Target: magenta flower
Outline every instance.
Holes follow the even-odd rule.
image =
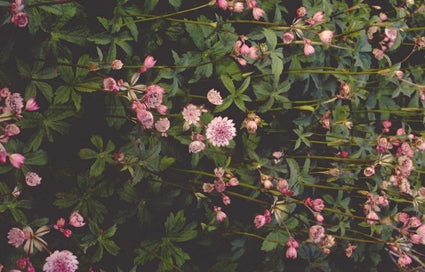
[[[16,248],[20,247],[24,242],[25,240],[25,234],[21,229],[14,227],[9,230],[7,237],[9,241],[7,242]]]
[[[215,117],[208,125],[206,131],[206,138],[211,142],[213,146],[225,146],[229,145],[229,141],[236,135],[236,130],[234,126],[233,120],[226,118],[219,117]]]
[[[17,168],[21,168],[21,167],[25,162],[26,158],[23,155],[16,153],[12,154],[9,154],[9,160],[13,167]]]
[[[42,179],[37,173],[33,172],[27,172],[25,179],[27,185],[33,187],[37,186],[41,184],[41,179]]]
[[[48,272],[74,272],[78,269],[78,265],[79,263],[76,256],[71,252],[67,250],[60,251],[56,250],[56,251],[46,258],[46,261],[43,267],[43,271]]]
[[[28,99],[25,106],[25,110],[28,111],[35,111],[39,109],[40,108],[36,102],[35,98],[33,97],[29,99]]]
[[[70,225],[76,227],[83,227],[85,225],[84,220],[84,218],[79,214],[78,210],[76,211],[75,211],[70,215],[69,222]]]

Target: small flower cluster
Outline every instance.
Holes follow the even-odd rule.
[[[259,20],[263,17],[265,13],[263,9],[259,8],[258,5],[257,1],[253,0],[238,1],[216,0],[217,6],[221,9],[231,11],[229,12],[241,13],[246,9],[252,10],[252,14],[255,20]]]
[[[296,17],[293,22],[289,31],[284,33],[282,37],[284,44],[288,44],[292,43],[295,38],[294,31],[297,36],[303,40],[304,48],[304,55],[308,56],[315,53],[315,48],[313,47],[311,39],[306,37],[301,29],[305,24],[312,27],[319,24],[323,23],[325,19],[324,12],[322,11],[318,11],[313,14],[313,16],[306,18],[307,14],[307,8],[302,6],[296,10]],[[317,35],[323,44],[330,45],[334,36],[334,32],[330,30],[323,30]]]
[[[293,238],[291,236],[286,244],[287,248],[288,247],[285,255],[287,259],[288,258],[295,259],[297,258],[297,250],[299,246],[299,243]]]
[[[287,196],[292,196],[294,193],[294,191],[289,189],[289,184],[287,180],[287,179],[277,177],[273,177],[269,175],[262,173],[260,168],[257,168],[260,174],[260,181],[264,188],[269,190],[273,188],[275,186],[278,191]]]
[[[221,194],[223,205],[227,205],[231,204],[231,200],[230,197],[223,193],[227,187],[239,186],[239,180],[235,177],[228,173],[226,175],[225,170],[225,169],[221,167],[219,167],[214,169],[214,173],[216,177],[214,184],[208,183],[204,183],[202,187],[204,193],[210,193],[214,190],[219,193]],[[225,177],[227,181],[224,180]]]
[[[250,112],[244,120],[243,123],[243,125],[247,130],[249,134],[255,134],[259,125],[261,124],[261,119],[257,114]]]
[[[318,245],[322,250],[324,254],[329,255],[330,253],[330,249],[335,243],[335,238],[331,235],[325,234],[325,230],[323,226],[318,225],[314,225],[309,228],[309,238],[313,243]]]
[[[367,201],[366,202],[363,206],[363,211],[366,216],[366,222],[371,225],[373,224],[377,224],[379,221],[379,217],[377,213],[381,211],[380,205],[382,207],[386,207],[390,204],[386,196],[382,194],[382,196],[370,193],[368,193],[366,197],[367,197]]]
[[[23,0],[14,0],[10,5],[10,14],[11,12],[10,22],[15,25],[22,28],[27,26],[29,21],[28,16],[25,12],[23,12],[24,7]]]
[[[9,121],[19,118],[22,118],[22,113],[25,111],[34,111],[40,109],[36,102],[34,98],[28,99],[24,106],[24,100],[20,93],[14,92],[16,93],[11,92],[9,88],[5,87],[0,90],[0,116],[2,124],[0,124],[0,132],[3,132],[0,136],[0,163],[5,164],[8,158],[11,165],[16,168],[20,168],[24,164],[26,159],[22,154],[16,153],[9,153],[6,149],[3,144],[7,144],[12,137],[20,134],[20,128],[14,123]]]
[[[264,215],[256,215],[254,219],[254,224],[256,229],[263,227],[266,223],[270,223],[271,221],[271,214],[269,210],[265,210],[263,214]]]
[[[245,66],[249,63],[248,62],[244,57],[246,57],[249,59],[253,60],[257,60],[258,58],[258,47],[256,46],[250,46],[247,44],[248,38],[245,36],[241,35],[235,43],[233,47],[232,55],[234,58],[240,65]]]
[[[398,34],[398,30],[385,27],[384,31],[384,35],[383,39],[379,42],[381,49],[375,48],[372,51],[372,52],[377,60],[379,60],[383,59],[386,50],[387,50],[393,46],[397,38]],[[367,33],[368,39],[373,39],[374,34],[379,30],[378,26],[374,25],[374,26],[369,27]],[[386,14],[380,12],[379,17],[378,24],[385,22],[388,18]]]
[[[304,200],[305,207],[306,206],[312,212],[317,222],[321,223],[325,220],[324,219],[321,213],[324,210],[325,206],[324,200],[320,198],[314,199],[312,199],[309,197]]]
[[[77,228],[82,227],[85,225],[84,219],[78,211],[75,211],[70,215],[69,220],[69,225]],[[73,233],[71,229],[65,228],[66,224],[66,220],[63,218],[59,218],[56,223],[53,227],[55,229],[61,232],[62,232],[65,237],[69,238],[71,237]]]

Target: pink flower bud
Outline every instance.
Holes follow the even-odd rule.
[[[296,259],[297,257],[297,252],[296,248],[292,247],[288,247],[285,254],[286,258]]]
[[[13,124],[7,124],[4,128],[4,135],[5,137],[9,137],[17,135],[20,133],[20,129],[16,124],[12,123]]]
[[[257,229],[260,228],[265,225],[266,221],[266,219],[264,215],[257,215],[254,219],[254,224]]]
[[[314,214],[315,218],[318,223],[322,223],[324,220],[324,218],[321,213],[319,213],[315,212]]]
[[[195,154],[200,152],[205,149],[205,144],[201,141],[195,140],[197,141],[192,141],[189,145],[188,150],[189,148],[189,153],[193,153]]]
[[[379,218],[375,211],[369,211],[369,212],[366,217],[367,218],[366,222],[370,225],[377,224],[379,222]]]
[[[41,184],[41,179],[42,179],[37,173],[33,172],[27,172],[26,177],[25,175],[26,184],[29,186],[33,187],[37,186]]]
[[[117,92],[119,91],[119,87],[116,82],[114,78],[110,77],[108,77],[103,79],[103,90],[111,92]]]
[[[145,58],[143,66],[140,68],[139,73],[143,73],[147,71],[148,69],[152,68],[156,64],[156,60],[151,56],[150,55]]]
[[[59,218],[56,222],[56,224],[52,227],[56,229],[60,229],[64,227],[66,222],[64,218]]]
[[[222,210],[221,212],[221,207],[215,206],[214,207],[214,212],[216,212],[216,219],[219,223],[220,222],[224,221],[227,217],[227,216]]]
[[[12,15],[10,19],[11,23],[17,26],[22,28],[27,26],[29,21],[28,16],[26,13],[22,12],[15,13],[17,14]]]
[[[406,267],[412,263],[412,259],[405,253],[403,251],[402,255],[401,253],[397,261],[397,262],[400,267]]]
[[[217,5],[220,9],[224,10],[228,10],[227,9],[229,5],[227,1],[225,0],[216,0]]]
[[[302,6],[300,7],[296,10],[297,19],[298,18],[300,18],[306,16],[307,12],[306,7]]]
[[[264,16],[265,12],[263,9],[256,7],[254,7],[252,11],[253,16],[255,20],[259,20]]]
[[[25,162],[26,158],[23,155],[16,153],[9,155],[9,160],[13,167],[17,168],[21,168],[21,167]]]
[[[84,218],[79,214],[78,210],[76,211],[75,211],[70,215],[69,222],[70,225],[76,227],[83,227],[85,225]]]
[[[64,229],[63,231],[63,235],[68,238],[72,237],[73,233],[72,230],[68,229]]]
[[[224,205],[229,205],[231,204],[231,200],[229,196],[222,194],[222,201]]]
[[[36,102],[35,98],[31,97],[33,98],[28,99],[27,103],[26,101],[25,110],[28,111],[35,111],[39,109],[39,107],[37,103]]]
[[[308,56],[315,53],[315,49],[314,48],[311,44],[311,40],[305,38],[304,41],[304,55],[307,56]]]
[[[322,31],[319,35],[321,41],[326,44],[329,45],[331,44],[334,33],[332,31],[328,30],[323,30],[325,31]]]
[[[323,11],[317,11],[313,16],[312,20],[313,19],[316,23],[322,23],[324,20],[324,15]]]

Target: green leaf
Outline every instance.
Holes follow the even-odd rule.
[[[93,159],[97,158],[98,154],[98,153],[92,150],[87,148],[83,148],[82,150],[81,148],[78,154],[81,159]]]
[[[68,86],[61,86],[55,91],[54,102],[56,104],[63,104],[68,102],[69,101],[72,90],[72,88]]]
[[[120,249],[113,240],[109,240],[109,239],[107,240],[102,240],[102,245],[107,252],[114,256],[118,255]]]
[[[299,172],[299,168],[298,164],[295,159],[290,158],[286,158],[286,161],[289,167],[290,173],[290,177],[288,181],[290,185],[294,185],[298,180]]]
[[[182,0],[169,0],[169,2],[176,10],[180,8]]]
[[[99,158],[93,163],[93,164],[90,168],[90,173],[89,171],[90,176],[96,177],[101,175],[105,169],[105,159]]]
[[[112,226],[106,230],[102,233],[102,238],[108,239],[106,238],[112,238],[115,234],[117,230],[117,228],[116,224]]]
[[[90,139],[90,140],[92,143],[96,148],[99,152],[103,151],[103,141],[101,137],[97,135],[92,135]]]
[[[230,77],[223,75],[220,78],[221,81],[225,87],[232,95],[236,95],[236,90],[232,80]]]
[[[75,79],[79,82],[86,77],[89,72],[88,68],[85,68],[88,66],[89,62],[89,55],[87,54],[85,54],[81,56],[78,61],[75,75]]]
[[[26,159],[25,164],[28,165],[35,165],[39,166],[46,165],[48,159],[47,154],[47,152],[42,150],[37,150],[34,152],[25,154]]]
[[[48,83],[40,81],[32,81],[48,102],[51,103],[54,95],[53,93],[53,89],[52,88]]]
[[[281,230],[276,230],[278,231],[273,231],[268,234],[262,244],[261,249],[261,250],[269,252],[270,251],[274,250],[279,244],[283,245],[287,242],[288,238],[288,236],[286,232]]]
[[[159,170],[162,171],[170,167],[176,160],[175,158],[171,157],[170,157],[165,156],[160,159]]]
[[[268,49],[269,50],[271,51],[275,49],[277,44],[277,37],[275,32],[267,28],[265,28],[264,27],[263,32],[265,36]]]

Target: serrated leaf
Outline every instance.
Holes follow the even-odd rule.
[[[288,238],[288,235],[283,231],[279,230],[277,231],[273,231],[268,234],[262,244],[261,249],[261,250],[269,252],[270,251],[274,250],[279,244],[283,245],[287,242]]]
[[[232,95],[236,95],[236,90],[232,80],[230,77],[223,75],[220,78],[221,81],[225,87]]]

